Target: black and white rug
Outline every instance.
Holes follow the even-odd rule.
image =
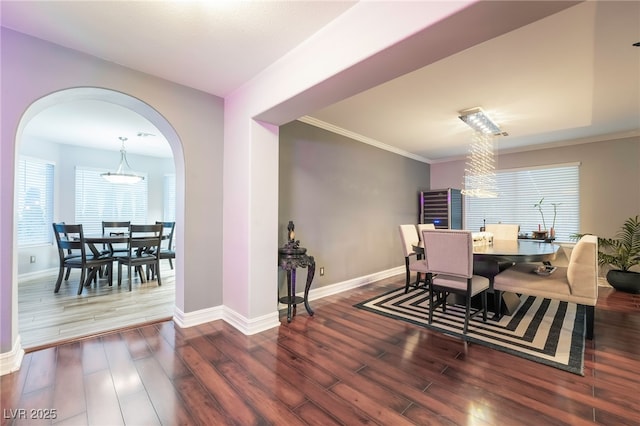
[[[585,336],[585,307],[576,304],[523,295],[519,306],[512,316],[505,315],[498,321],[492,320],[490,311],[486,324],[482,320],[482,316],[478,315],[470,321],[466,338],[469,341],[583,376]],[[421,290],[414,290],[405,295],[403,287],[354,305],[359,308],[392,318],[401,320],[457,337],[463,337],[462,332],[464,321],[464,306],[448,305],[446,315],[440,307],[435,311],[432,324],[428,324],[428,292]]]

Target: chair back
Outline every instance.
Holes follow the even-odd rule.
[[[596,236],[592,235],[584,235],[576,244],[572,250],[567,268],[567,280],[571,288],[571,294],[575,296],[588,297],[597,299],[598,271],[598,241]]]
[[[58,249],[59,256],[62,262],[64,262],[65,257],[71,253],[74,250],[80,254],[84,261],[86,258],[86,248],[83,230],[83,225],[79,224],[66,224],[63,222],[59,223],[53,223],[53,229]]]
[[[165,248],[169,250],[173,250],[173,239],[175,227],[175,221],[170,221],[166,222],[156,221],[156,224],[162,224],[163,228],[162,234],[164,237],[162,241],[162,248]],[[166,240],[166,245],[164,244]]]
[[[473,243],[471,231],[461,230],[423,230],[423,237],[426,265],[430,273],[448,275],[463,278],[473,278]]]
[[[504,224],[501,223],[497,224],[485,224],[485,231],[492,234],[494,240],[517,240],[520,226],[516,224]]]
[[[129,231],[130,221],[102,221],[102,234],[105,235],[110,234],[115,235],[116,233],[124,235],[125,233]],[[111,246],[112,250],[115,246],[116,251],[124,251],[126,248],[124,244],[112,244]],[[107,244],[104,244],[102,248],[107,249]]]
[[[136,225],[132,224],[129,227],[129,240],[128,247],[130,256],[139,256],[143,253],[147,254],[158,253],[160,248],[163,229],[163,224]]]
[[[419,240],[420,241],[422,241],[423,235],[422,237],[422,232],[427,229],[436,229],[434,224],[432,223],[428,223],[430,224],[417,224],[416,226],[418,234]]]
[[[412,246],[419,242],[419,237],[417,231],[416,225],[412,224],[407,224],[403,225],[399,225],[399,230],[401,242],[403,253],[405,258],[415,254],[415,252]]]

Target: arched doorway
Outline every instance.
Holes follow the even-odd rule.
[[[19,123],[16,141],[16,162],[18,161],[20,149],[26,127],[34,118],[47,109],[65,103],[91,101],[125,109],[134,114],[138,115],[153,125],[168,143],[173,153],[173,161],[175,169],[175,185],[176,207],[175,219],[177,229],[182,229],[184,198],[184,165],[181,141],[173,128],[161,114],[148,104],[132,96],[112,90],[92,87],[80,87],[58,91],[43,97],[32,103],[26,110],[22,116]],[[178,254],[175,264],[175,291],[173,295],[173,305],[168,316],[172,316],[176,305],[176,294],[181,294],[183,286],[182,259]],[[176,232],[176,247],[183,247],[183,238],[180,232]],[[121,328],[122,324],[114,317],[112,329]],[[14,254],[14,266],[17,262],[18,250]],[[13,298],[18,297],[18,291],[14,287]],[[58,340],[65,340],[69,338],[68,334]],[[79,330],[79,336],[88,334]],[[26,341],[24,346],[29,350],[30,346]],[[54,343],[56,339],[49,338],[50,343]],[[96,332],[103,332],[109,330],[103,329]],[[13,227],[17,226],[16,220]]]

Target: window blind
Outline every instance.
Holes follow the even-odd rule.
[[[38,159],[26,157],[21,157],[18,162],[18,169],[16,179],[18,202],[18,222],[17,226],[19,247],[49,244],[53,243],[52,225],[53,219],[53,208],[54,164]]]
[[[100,234],[102,230],[102,221],[130,221],[134,224],[147,224],[148,196],[147,175],[141,174],[146,178],[135,184],[112,184],[103,179],[100,174],[104,171],[82,167],[76,167],[75,216],[76,223],[82,223],[86,234]]]
[[[579,232],[580,226],[579,195],[579,164],[565,164],[526,169],[496,171],[496,182],[499,194],[498,198],[483,198],[465,197],[465,228],[471,230],[479,230],[483,223],[511,223],[520,225],[520,233],[531,234],[546,225],[548,231],[553,225],[557,242],[572,242],[571,235]],[[541,201],[544,220],[538,208],[533,206]],[[556,216],[554,225],[554,203],[556,208]]]
[[[176,191],[175,174],[167,174],[164,176],[164,180],[163,203],[163,221],[168,222],[175,221],[176,197]]]

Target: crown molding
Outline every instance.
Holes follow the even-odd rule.
[[[298,119],[298,121],[326,130],[372,146],[409,158],[425,163],[431,163],[431,160],[426,158],[400,149],[376,140],[359,134],[323,121],[310,116],[303,116]]]

